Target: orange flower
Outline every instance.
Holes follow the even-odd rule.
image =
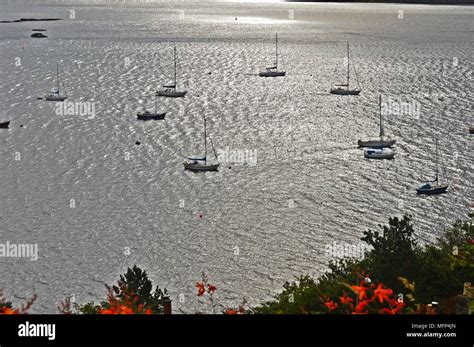
[[[351,287],[354,292],[359,295],[359,300],[363,300],[367,298],[367,296],[366,292],[367,288],[362,286],[358,286],[352,285]]]
[[[324,305],[331,311],[336,310],[338,306],[336,302],[335,304],[331,299],[331,301],[325,302]]]
[[[347,296],[344,295],[340,297],[340,301],[342,305],[343,304],[347,305],[353,302],[353,299]]]
[[[227,309],[225,312],[225,314],[232,315],[238,314],[238,312],[236,310],[232,309]]]
[[[195,285],[198,290],[198,294],[196,295],[201,296],[203,296],[204,295],[206,290],[205,289],[204,283],[202,282],[197,282],[196,285]]]
[[[0,314],[11,315],[18,314],[18,310],[14,310],[10,308],[6,307],[1,309],[0,310]]]
[[[208,292],[210,293],[214,293],[217,289],[216,287],[210,284],[208,284]]]
[[[357,314],[367,314],[368,310],[367,311],[368,301],[361,301],[357,306],[355,312],[352,313]]]
[[[380,283],[376,289],[374,291],[374,296],[379,299],[380,304],[381,303],[385,300],[388,301],[389,299],[389,295],[390,297],[393,293],[391,289],[384,289],[382,288],[382,284]]]
[[[99,314],[105,315],[110,314],[115,314],[115,311],[111,309],[100,309],[99,312]]]
[[[405,306],[404,302],[401,302],[397,300],[391,300],[390,303],[391,308],[392,306],[392,311],[393,313],[397,313]]]
[[[134,312],[132,308],[128,307],[125,305],[121,305],[119,308],[119,312],[117,313],[122,314],[134,314]]]
[[[133,314],[135,313],[133,309],[125,305],[121,305],[117,306],[113,306],[108,309],[101,309],[100,308],[99,313],[104,315],[111,314]]]

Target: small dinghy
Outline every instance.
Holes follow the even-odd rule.
[[[196,172],[209,171],[218,171],[220,163],[214,164],[208,164],[207,159],[207,143],[206,122],[206,118],[204,115],[204,140],[205,152],[204,157],[194,157],[188,158],[188,162],[183,163],[185,170]],[[215,151],[214,146],[212,146],[214,151],[215,155],[217,159],[217,155]],[[210,144],[212,145],[212,139]]]
[[[282,77],[286,75],[286,71],[279,71],[278,68],[278,37],[276,33],[276,40],[275,42],[276,46],[275,61],[275,65],[271,67],[267,67],[264,71],[259,72],[259,76],[262,77]]]
[[[395,153],[392,149],[388,148],[366,148],[364,152],[364,157],[368,159],[393,159],[395,154]]]
[[[162,120],[165,118],[166,112],[157,112],[157,108],[156,95],[155,96],[155,107],[154,112],[149,112],[151,111],[146,110],[143,112],[138,112],[137,115],[137,120],[145,120],[143,121],[150,120]]]
[[[164,85],[163,84],[162,89],[158,90],[156,93],[157,96],[168,97],[184,97],[187,93],[187,91],[178,91],[177,88],[177,58],[176,47],[174,47],[174,79],[172,84]]]
[[[9,127],[10,121],[5,121],[7,122],[0,122],[0,128],[3,129],[8,129]]]
[[[440,184],[439,179],[439,174],[438,151],[438,142],[436,139],[436,171],[434,180],[430,181],[423,182],[416,190],[418,194],[433,195],[443,194],[447,192],[448,184]]]
[[[165,118],[166,112],[161,113],[151,112],[147,110],[146,111],[137,113],[137,120],[162,120]]]

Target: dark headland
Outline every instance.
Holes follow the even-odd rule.
[[[21,19],[13,20],[4,20],[0,21],[0,23],[14,23],[26,22],[30,22],[49,21],[57,21],[62,20],[59,18],[19,18]]]

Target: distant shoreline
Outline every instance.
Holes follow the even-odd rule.
[[[21,18],[17,20],[4,20],[0,21],[0,23],[13,23],[30,22],[49,21],[57,21],[62,20],[59,18]]]
[[[340,3],[376,3],[399,4],[410,4],[433,5],[474,5],[474,0],[366,0],[362,1],[356,0],[285,0],[285,2],[312,2],[317,3],[315,2]]]

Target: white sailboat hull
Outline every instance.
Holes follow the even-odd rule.
[[[330,90],[330,94],[339,95],[359,95],[361,91],[359,90],[354,90],[338,88],[333,88]]]
[[[187,93],[187,91],[165,90],[167,89],[163,90],[160,90],[156,92],[157,97],[158,96],[169,97],[184,97]]]
[[[395,152],[391,150],[387,149],[369,148],[364,151],[364,157],[368,159],[389,159],[389,160],[394,158]]]
[[[46,95],[45,98],[45,100],[50,101],[63,101],[67,99],[67,96],[53,95]]]

